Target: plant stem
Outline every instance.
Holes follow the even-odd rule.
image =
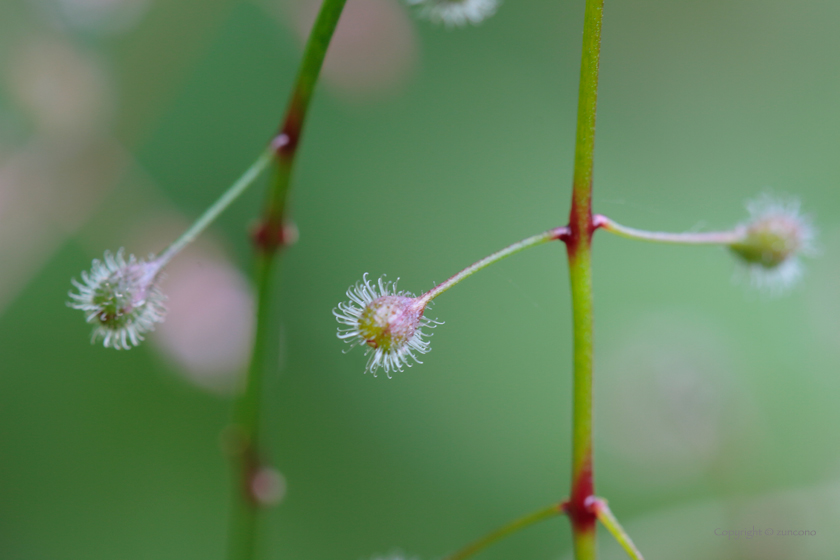
[[[219,199],[215,202],[176,240],[156,259],[162,267],[187,245],[193,241],[259,177],[272,160],[273,152],[272,148],[267,148],[258,158],[222,195]]]
[[[260,505],[256,499],[252,484],[254,476],[259,470],[262,457],[259,452],[259,443],[263,372],[265,368],[265,357],[268,339],[265,335],[270,325],[270,308],[269,297],[272,286],[272,265],[270,257],[260,253],[257,257],[255,276],[257,280],[256,335],[249,364],[245,390],[235,403],[230,446],[234,462],[233,469],[233,492],[230,518],[228,558],[232,560],[249,560],[255,557],[257,514]]]
[[[293,92],[281,127],[272,144],[277,155],[278,171],[274,187],[270,192],[265,208],[262,234],[266,237],[256,239],[260,246],[269,251],[275,250],[282,240],[282,230],[291,173],[309,106],[329,44],[347,0],[324,0],[307,42],[306,48]]]
[[[506,537],[540,521],[562,514],[563,512],[561,505],[556,504],[545,508],[541,509],[516,520],[493,531],[457,552],[445,558],[445,560],[463,560],[479,552],[485,548]]]
[[[471,275],[504,258],[528,248],[553,240],[563,239],[569,232],[568,227],[558,227],[530,237],[510,245],[480,260],[461,271],[418,298],[425,304]]]
[[[597,517],[606,528],[610,531],[617,541],[627,553],[632,560],[644,560],[641,554],[615,517],[608,506],[606,500],[598,498],[594,500],[594,507]]]
[[[587,504],[594,491],[592,453],[592,385],[593,363],[593,308],[591,254],[591,242],[594,229],[591,210],[595,127],[603,0],[586,0],[577,126],[573,191],[569,225],[570,233],[567,242],[573,310],[574,350],[572,484],[567,510],[572,525],[575,556],[577,560],[592,560],[596,558],[595,529],[595,516]]]
[[[702,245],[729,245],[742,241],[745,233],[742,227],[728,231],[712,232],[687,232],[683,233],[653,232],[636,229],[621,225],[602,215],[595,215],[594,220],[595,227],[626,238],[663,243]]]
[[[308,109],[328,47],[345,4],[347,0],[324,0],[307,42],[301,65],[280,131],[269,146],[277,161],[275,180],[266,201],[262,222],[254,234],[254,242],[258,250],[254,275],[257,292],[255,337],[249,364],[244,392],[239,396],[234,406],[233,429],[236,438],[233,456],[233,471],[234,477],[228,548],[228,560],[252,560],[255,556],[258,503],[252,489],[252,482],[262,459],[259,449],[260,422],[262,399],[262,383],[266,367],[265,355],[271,336],[270,296],[272,291],[274,261],[279,248],[284,245],[284,229],[290,177]]]

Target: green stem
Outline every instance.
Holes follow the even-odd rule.
[[[599,498],[594,501],[594,508],[598,519],[608,530],[627,553],[632,560],[644,560],[642,555],[613,514],[607,504],[606,500]]]
[[[333,35],[344,7],[346,0],[324,0],[316,20],[310,33],[297,79],[280,131],[272,144],[276,152],[278,165],[278,172],[274,187],[270,192],[265,208],[264,223],[269,240],[276,239],[281,233],[288,195],[289,182],[293,165],[299,144],[308,110],[330,41]],[[274,250],[277,246],[272,242],[263,248]]]
[[[568,227],[559,227],[525,239],[510,245],[480,260],[466,268],[424,294],[419,299],[425,304],[468,277],[494,263],[523,250],[550,241],[564,238],[568,233]]]
[[[235,183],[228,188],[216,202],[212,205],[176,240],[156,259],[162,268],[167,262],[196,238],[226,209],[253,183],[271,162],[273,157],[273,152],[272,148],[267,148],[249,168],[239,177]]]
[[[567,511],[571,521],[576,560],[592,560],[596,559],[595,532],[595,517],[587,503],[594,491],[592,453],[592,386],[593,364],[593,313],[591,243],[594,227],[591,208],[592,202],[593,163],[603,0],[586,0],[576,141],[573,193],[567,244],[573,312],[574,349],[572,482]]]
[[[592,385],[593,363],[593,311],[591,253],[587,245],[578,247],[578,251],[569,255],[573,313],[574,346],[572,484],[569,508],[569,516],[572,523],[576,556],[577,560],[595,560],[595,528],[594,517],[585,504],[594,491],[592,451]]]
[[[582,53],[581,73],[579,90],[578,111],[576,134],[573,194],[573,205],[579,209],[576,213],[573,208],[574,226],[581,230],[591,228],[591,207],[593,172],[593,162],[600,49],[603,0],[586,0]]]
[[[252,482],[260,467],[262,458],[259,452],[259,443],[262,387],[265,367],[268,338],[264,335],[269,329],[271,322],[269,298],[272,286],[272,263],[267,255],[261,254],[257,257],[255,274],[257,285],[256,332],[264,334],[255,338],[247,374],[246,388],[235,402],[230,447],[233,452],[233,490],[228,549],[228,558],[232,560],[249,560],[255,557],[257,514],[260,505],[253,491]]]
[[[554,517],[563,513],[562,506],[556,504],[545,508],[541,509],[516,520],[493,531],[457,552],[445,558],[445,560],[463,560],[479,552],[485,548],[504,538],[538,522]]]
[[[228,560],[251,560],[255,557],[258,504],[252,490],[252,482],[263,458],[259,450],[262,388],[266,365],[266,350],[272,339],[270,300],[273,284],[275,256],[286,240],[283,235],[290,178],[306,116],[330,42],[345,4],[347,0],[324,0],[307,42],[301,65],[280,131],[270,145],[277,162],[277,173],[265,205],[262,222],[255,234],[254,241],[258,251],[254,278],[257,289],[257,313],[255,335],[244,391],[238,398],[234,407],[233,426],[237,441],[232,459],[234,479],[229,533]]]
[[[654,232],[636,229],[621,225],[602,215],[595,215],[594,220],[595,227],[626,238],[653,242],[677,244],[706,245],[730,245],[743,240],[745,233],[743,227],[728,231],[712,232],[686,232],[682,233]]]

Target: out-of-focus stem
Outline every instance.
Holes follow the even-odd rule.
[[[703,245],[729,245],[741,241],[745,234],[744,229],[739,227],[729,231],[711,232],[687,232],[683,233],[653,232],[623,226],[602,215],[597,215],[593,217],[595,227],[623,237],[645,241],[654,242],[676,244]]]
[[[254,234],[254,242],[258,250],[254,276],[257,289],[257,317],[254,343],[248,369],[245,389],[235,404],[232,430],[234,442],[231,446],[234,476],[228,547],[228,560],[253,560],[256,551],[257,514],[259,506],[253,490],[253,482],[262,458],[259,448],[263,377],[266,366],[265,356],[271,331],[270,304],[274,264],[278,251],[288,240],[284,234],[289,183],[307,112],[328,47],[345,4],[347,0],[324,0],[307,42],[298,74],[280,131],[269,145],[277,163],[274,183],[269,192],[261,223]]]
[[[257,283],[256,335],[247,373],[245,390],[235,402],[233,423],[229,431],[227,445],[233,460],[233,489],[228,540],[228,560],[250,560],[255,558],[257,538],[257,519],[260,506],[254,492],[254,478],[260,468],[263,458],[259,450],[260,422],[263,373],[268,339],[264,334],[270,322],[268,301],[272,286],[272,264],[267,254],[258,254],[255,275]]]

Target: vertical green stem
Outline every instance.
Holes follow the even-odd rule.
[[[233,428],[230,434],[230,448],[233,452],[233,490],[228,541],[228,560],[249,560],[255,557],[256,548],[257,518],[259,504],[254,495],[252,481],[260,466],[262,458],[259,452],[260,419],[263,376],[268,338],[266,334],[270,328],[270,310],[269,297],[272,285],[272,263],[269,255],[261,254],[257,256],[255,275],[257,284],[256,334],[248,369],[245,390],[235,403]]]
[[[345,4],[347,0],[324,0],[307,42],[301,65],[280,131],[271,144],[277,162],[275,179],[267,199],[261,223],[254,235],[254,242],[258,250],[255,272],[255,281],[257,288],[257,316],[254,344],[248,369],[245,389],[235,404],[233,419],[233,490],[229,532],[228,560],[252,560],[256,554],[257,515],[259,506],[252,489],[253,478],[260,466],[262,458],[259,448],[263,377],[266,366],[266,349],[271,339],[270,296],[272,291],[274,262],[279,249],[284,245],[284,229],[290,178],[307,113],[330,42]]]
[[[596,559],[595,534],[596,518],[591,506],[594,491],[592,453],[592,386],[593,364],[593,308],[591,254],[591,242],[594,229],[591,206],[595,125],[603,0],[586,0],[577,127],[573,192],[569,227],[570,233],[567,242],[573,309],[574,353],[573,402],[573,446],[571,495],[566,509],[572,524],[576,560],[592,560]]]
[[[593,308],[590,248],[581,244],[574,253],[569,245],[569,255],[573,310],[574,348],[573,407],[572,485],[568,509],[574,535],[575,552],[577,560],[594,560],[595,516],[589,511],[588,502],[594,491],[592,453],[592,428]]]

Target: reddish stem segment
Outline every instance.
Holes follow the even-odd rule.
[[[569,499],[565,504],[565,510],[575,531],[588,531],[593,530],[597,519],[592,503],[594,491],[590,450],[584,457],[588,462],[584,464],[573,479],[572,493]]]

